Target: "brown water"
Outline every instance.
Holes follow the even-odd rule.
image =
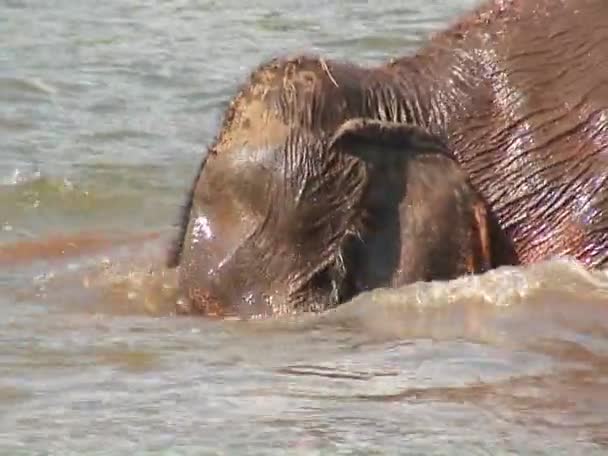
[[[508,268],[447,283],[418,284],[397,290],[377,290],[323,315],[250,322],[205,320],[172,316],[175,276],[160,267],[163,242],[206,145],[215,133],[223,107],[250,69],[269,56],[306,50],[369,63],[412,50],[429,34],[475,1],[300,2],[293,0],[160,2],[0,0],[0,310],[0,454],[421,454],[512,454],[581,455],[608,454],[608,274],[587,272],[565,258],[526,268]]]

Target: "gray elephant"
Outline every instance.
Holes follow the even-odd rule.
[[[592,268],[605,265],[608,255],[608,2],[602,0],[492,0],[433,38],[415,54],[372,68],[306,56],[272,60],[256,70],[230,103],[217,139],[212,144],[189,193],[168,264],[179,268],[180,286],[190,310],[209,315],[255,315],[330,308],[367,289],[404,284],[419,280],[447,279],[505,264],[527,264],[557,256],[572,256]]]

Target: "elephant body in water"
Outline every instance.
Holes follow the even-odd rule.
[[[371,68],[306,56],[274,60],[259,67],[231,101],[219,133],[200,168],[186,202],[179,232],[169,256],[169,265],[179,267],[180,284],[189,310],[211,315],[251,315],[330,308],[364,290],[382,286],[395,286],[418,280],[446,279],[504,264],[527,264],[557,256],[572,256],[590,267],[603,266],[608,257],[608,3],[604,0],[491,0],[430,40],[417,53]]]

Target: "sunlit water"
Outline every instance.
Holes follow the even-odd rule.
[[[172,316],[176,277],[161,268],[162,246],[200,158],[216,131],[223,107],[250,69],[273,55],[308,51],[369,63],[412,51],[424,37],[473,4],[473,0],[349,2],[244,1],[0,1],[0,379],[0,454],[7,454],[363,454],[514,454],[581,455],[608,454],[608,275],[587,272],[571,261],[557,260],[526,268],[504,268],[482,276],[368,293],[328,314],[250,322],[205,320]],[[84,232],[84,251],[60,241],[36,241]],[[141,233],[158,234],[140,240]]]

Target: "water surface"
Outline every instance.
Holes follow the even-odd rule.
[[[0,454],[447,454],[608,455],[608,275],[589,272],[564,258],[526,268],[505,268],[477,277],[368,293],[328,314],[252,322],[214,321],[173,316],[175,276],[160,267],[164,241],[207,144],[212,140],[228,100],[253,67],[272,56],[306,51],[370,64],[413,51],[427,35],[476,3],[472,0],[336,2],[282,0],[243,1],[34,1],[0,0],[0,215]],[[66,235],[77,236],[71,246],[62,241]]]

